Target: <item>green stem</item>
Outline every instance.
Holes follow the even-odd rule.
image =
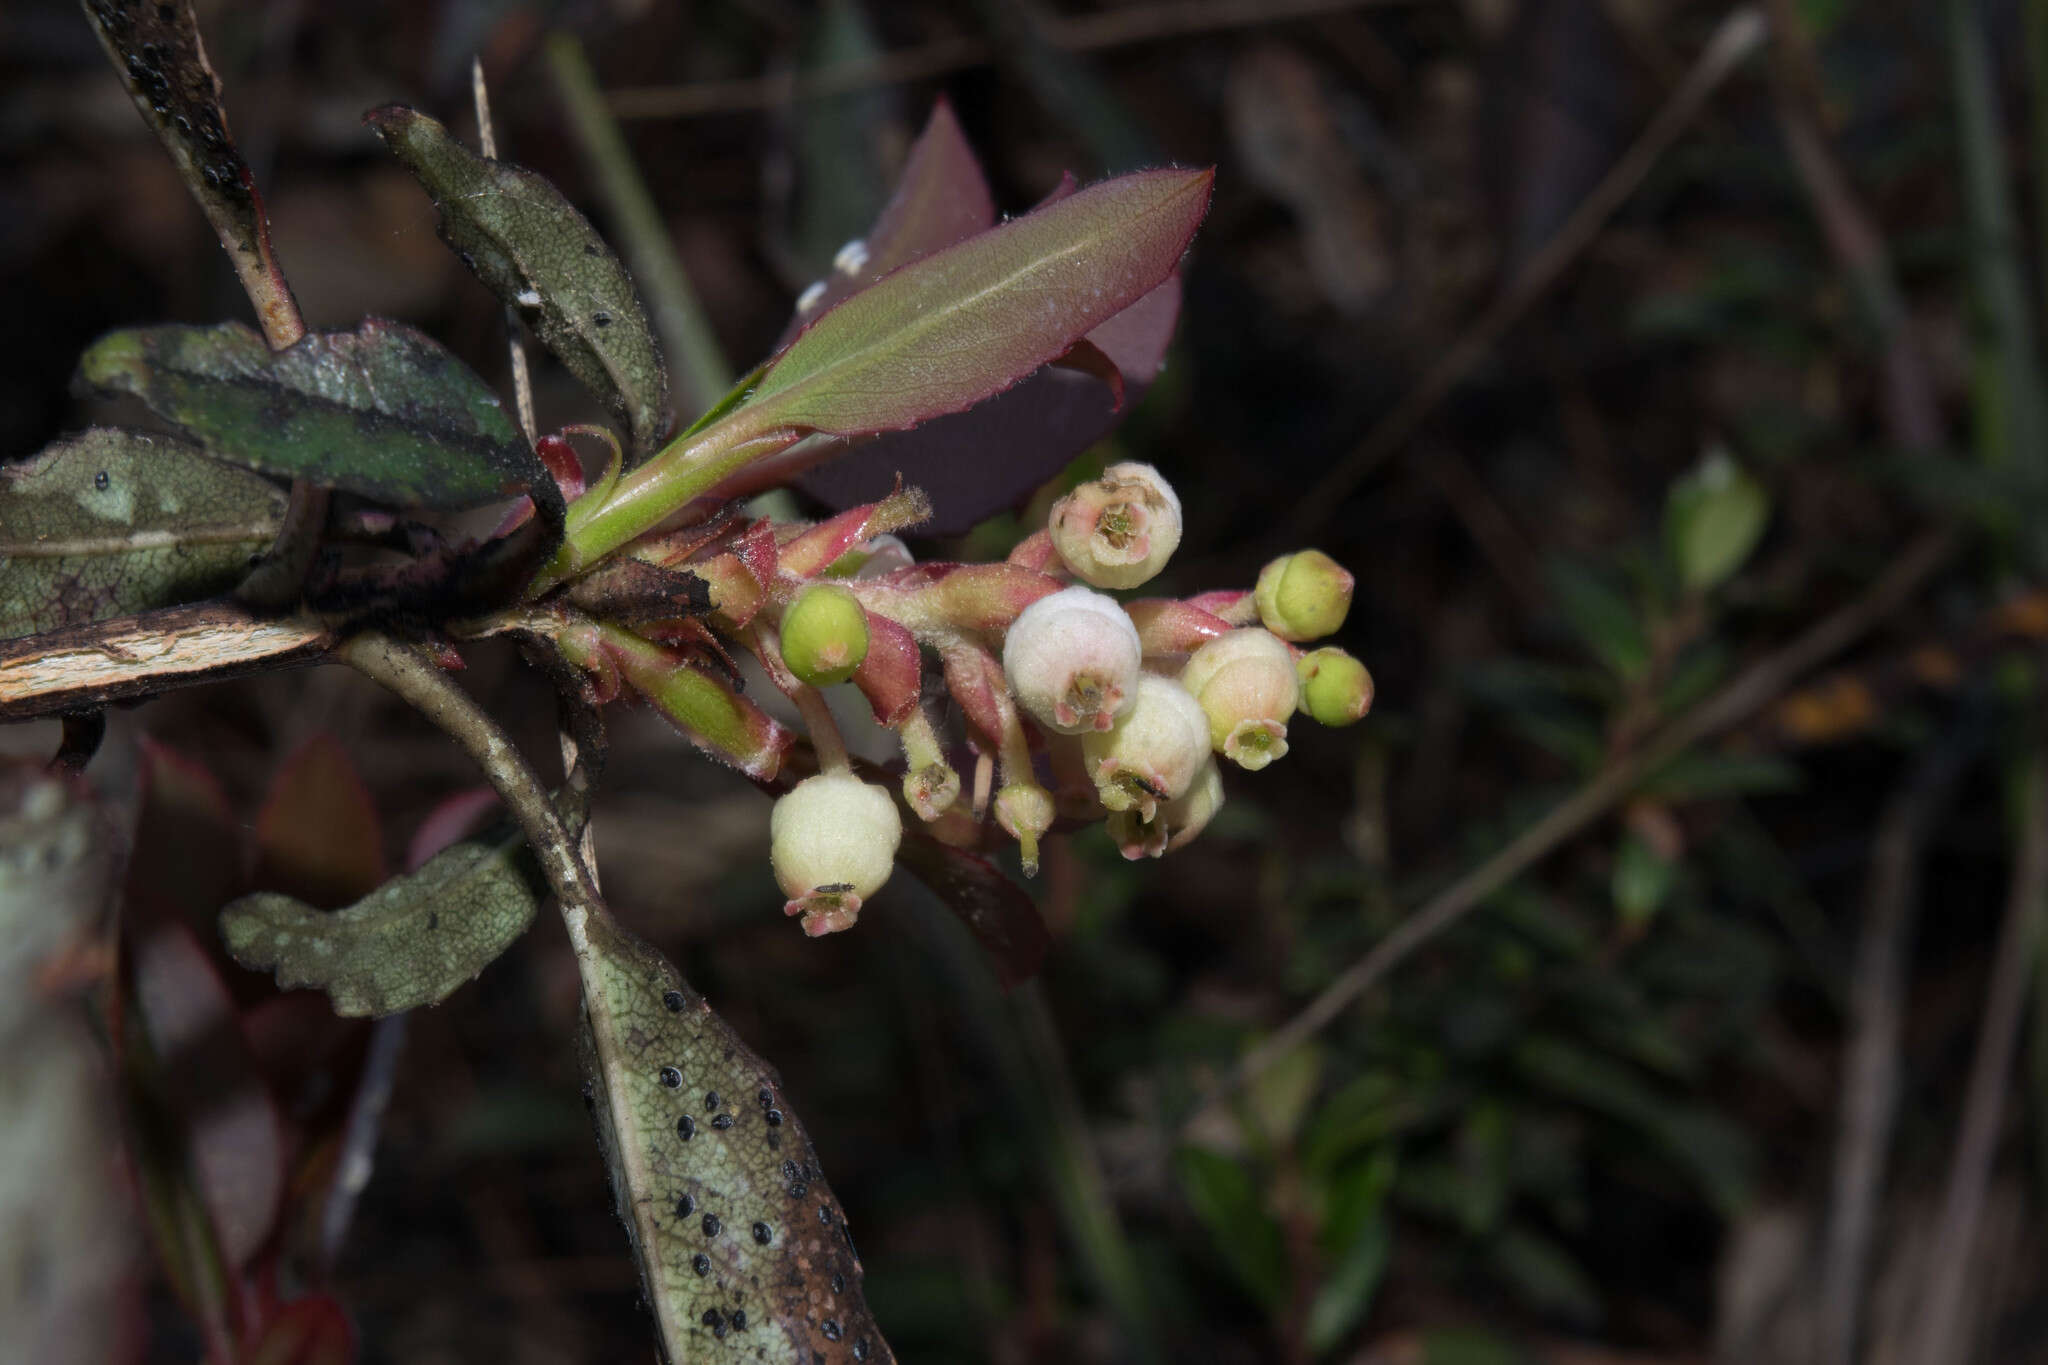
[[[529,601],[600,562],[612,552],[650,530],[746,464],[784,449],[798,438],[785,430],[760,433],[757,429],[723,421],[697,434],[687,445],[683,437],[607,489],[582,498],[570,508],[566,540],[527,592]],[[598,502],[593,510],[585,505],[591,500]]]

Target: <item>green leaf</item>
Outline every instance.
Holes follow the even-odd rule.
[[[742,416],[751,431],[810,430],[848,436],[908,428],[935,416],[962,410],[1017,383],[1165,279],[1175,267],[1207,208],[1213,172],[1162,170],[1128,175],[1090,187],[1003,225],[921,258],[848,298],[817,319],[767,368]]]
[[[281,988],[311,987],[325,991],[342,1016],[383,1016],[439,1002],[494,961],[529,926],[546,891],[522,838],[505,827],[445,849],[415,872],[392,879],[357,903],[335,912],[319,911],[289,896],[267,891],[243,897],[221,910],[221,931],[230,955],[251,970],[274,970]]]
[[[593,227],[548,180],[529,170],[476,155],[451,137],[441,124],[402,105],[373,110],[365,119],[428,191],[440,216],[440,235],[486,286],[512,307],[565,366],[627,422],[636,451],[650,451],[672,424],[667,369],[629,274]]]
[[[1310,1352],[1319,1356],[1336,1347],[1370,1310],[1390,1258],[1393,1233],[1392,1222],[1383,1212],[1370,1219],[1350,1243],[1318,1289],[1308,1309],[1307,1335]]]
[[[1633,604],[1601,576],[1576,561],[1556,560],[1547,565],[1548,586],[1570,627],[1591,652],[1622,678],[1638,678],[1649,665],[1650,652],[1647,637]]]
[[[213,327],[161,326],[115,332],[99,340],[81,356],[80,375],[93,387],[137,395],[156,414],[182,428],[218,459],[273,475],[298,478],[402,506],[460,510],[527,493],[560,514],[560,490],[491,391],[473,372],[431,338],[400,324],[367,318],[356,331],[310,334],[284,351],[272,352],[256,332],[236,322]]]
[[[894,1360],[865,1306],[858,1260],[842,1208],[827,1185],[810,1138],[783,1096],[779,1079],[653,949],[600,915],[583,921],[578,951],[585,989],[587,1074],[620,1215],[632,1240],[666,1360],[712,1359],[733,1334],[746,1360],[796,1363]]]
[[[1534,1310],[1562,1317],[1582,1326],[1596,1325],[1603,1315],[1599,1289],[1592,1277],[1561,1245],[1521,1224],[1508,1227],[1487,1244],[1493,1266],[1518,1296]]]
[[[1210,1232],[1217,1249],[1251,1296],[1269,1311],[1277,1311],[1286,1301],[1286,1258],[1280,1228],[1260,1202],[1259,1193],[1248,1170],[1234,1159],[1202,1148],[1187,1147],[1178,1154],[1176,1166],[1182,1188],[1196,1215]]]
[[[15,637],[205,598],[231,589],[276,534],[286,500],[281,491],[260,477],[210,459],[195,447],[173,437],[98,428],[59,441],[25,461],[0,467],[0,637]]]
[[[1769,522],[1770,502],[1768,491],[1719,448],[1708,454],[1693,470],[1670,487],[1665,505],[1665,529],[1667,552],[1683,586],[1694,591],[1710,590],[1734,574],[1750,556]]]
[[[1667,898],[1676,880],[1677,865],[1662,855],[1637,833],[1625,834],[1617,849],[1611,879],[1611,895],[1617,912],[1625,925],[1635,928],[1645,925]]]

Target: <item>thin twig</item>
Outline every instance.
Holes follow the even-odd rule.
[[[336,657],[392,691],[450,736],[472,757],[498,794],[534,850],[540,866],[559,902],[581,957],[585,939],[584,924],[588,919],[609,917],[575,845],[538,776],[498,725],[451,679],[417,649],[374,631],[351,637],[335,651]]]
[[[2028,761],[2021,796],[2020,841],[1942,1209],[1932,1248],[1926,1291],[1917,1318],[1918,1334],[1905,1358],[1912,1365],[1955,1365],[1969,1357],[1963,1312],[1968,1277],[1978,1263],[1972,1254],[1998,1139],[2023,1010],[2048,907],[2048,770],[2039,754]]]
[[[1852,1365],[1870,1244],[1899,1093],[1899,1046],[1907,972],[1907,950],[1918,909],[1926,846],[1936,818],[1979,741],[1974,713],[1965,715],[1957,733],[1927,749],[1885,811],[1877,831],[1849,998],[1849,1041],[1844,1054],[1833,1185],[1820,1279],[1820,1360],[1823,1365]]]
[[[1767,0],[1773,32],[1769,64],[1777,115],[1794,169],[1829,245],[1883,343],[1883,401],[1892,438],[1906,451],[1925,454],[1940,447],[1943,427],[1928,364],[1910,324],[1909,310],[1893,273],[1887,248],[1827,142],[1816,105],[1820,81],[1794,0]]]
[[[1255,1078],[1337,1018],[1395,966],[1531,866],[1606,813],[1648,777],[1695,744],[1752,717],[1797,680],[1853,642],[1909,598],[1944,561],[1952,548],[1951,536],[1938,530],[1918,538],[1870,588],[1776,653],[1757,662],[1713,696],[1673,722],[1644,747],[1618,758],[1496,853],[1440,892],[1337,978],[1294,1017],[1252,1050],[1198,1107],[1197,1116]]]
[[[783,107],[789,103],[928,79],[996,62],[1003,54],[981,36],[943,38],[862,61],[845,63],[806,73],[784,70],[766,76],[683,85],[627,88],[611,91],[606,100],[619,119],[680,118]],[[1169,3],[1126,6],[1095,14],[1050,20],[1042,25],[1042,39],[1051,46],[1073,52],[1096,51],[1200,33],[1266,25],[1363,8],[1416,2],[1412,0],[1173,0]]]
[[[608,207],[634,279],[645,292],[657,334],[676,368],[682,404],[692,413],[709,407],[728,391],[734,377],[657,206],[600,89],[580,42],[570,34],[560,32],[549,40],[546,49],[549,70],[572,132]]]
[[[1383,462],[1400,451],[1436,406],[1473,371],[1498,341],[1584,252],[1681,133],[1690,126],[1712,95],[1762,43],[1767,29],[1760,11],[1746,4],[1727,14],[1686,76],[1633,143],[1571,215],[1529,260],[1506,288],[1395,406],[1299,500],[1293,513],[1275,534],[1276,543],[1301,544],[1334,515],[1351,492]]]

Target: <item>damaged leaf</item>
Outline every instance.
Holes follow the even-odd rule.
[[[285,506],[284,494],[264,478],[210,459],[199,449],[173,437],[99,428],[56,442],[28,460],[0,467],[0,639],[21,636],[205,598],[230,590],[275,535]]]
[[[781,1092],[779,1079],[657,952],[604,917],[592,917],[578,951],[585,984],[587,1084],[622,1221],[627,1225],[665,1359],[671,1362],[714,1358],[714,1351],[734,1346],[748,1360],[818,1363],[894,1361],[864,1302],[861,1267],[841,1207],[825,1182],[812,1142]]]
[[[452,354],[425,335],[401,324],[368,318],[354,331],[309,334],[292,346],[273,353],[258,333],[238,323],[204,327],[168,325],[112,332],[81,356],[80,377],[93,387],[136,395],[158,415],[182,428],[218,459],[281,477],[298,478],[398,505],[460,511],[527,492],[560,518],[561,492],[489,387]]]
[[[145,121],[155,130],[230,257],[247,293],[263,315],[266,331],[281,337],[295,336],[302,328],[287,284],[272,253],[267,218],[249,170],[229,135],[218,79],[207,60],[191,2],[141,3],[136,0],[87,0],[85,13]]]
[[[222,937],[232,957],[254,971],[274,970],[281,989],[311,987],[327,992],[338,1015],[379,1017],[439,1002],[478,974],[526,930],[545,895],[545,885],[520,835],[503,826],[443,850],[414,873],[394,878],[363,899],[337,912],[320,911],[282,893],[262,892],[240,898],[221,910]]]
[[[566,367],[626,421],[638,452],[652,450],[672,423],[667,369],[632,282],[621,262],[587,221],[549,181],[529,170],[476,155],[452,138],[440,123],[404,106],[392,105],[371,112],[365,119],[434,198],[442,237],[475,275],[517,313]]]

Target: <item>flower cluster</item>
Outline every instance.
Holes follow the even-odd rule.
[[[1372,703],[1372,680],[1363,665],[1339,648],[1301,648],[1341,627],[1352,596],[1353,576],[1317,550],[1287,555],[1267,565],[1253,589],[1120,601],[1103,591],[1139,588],[1160,572],[1182,536],[1181,502],[1152,466],[1124,462],[1056,502],[1045,525],[999,563],[913,562],[895,534],[928,514],[921,495],[907,491],[811,525],[746,519],[734,504],[700,509],[688,525],[647,538],[572,592],[542,628],[611,695],[626,687],[650,700],[702,747],[777,790],[770,856],[790,914],[812,935],[846,929],[891,873],[906,808],[934,839],[969,849],[1013,839],[1029,875],[1048,830],[1102,820],[1126,857],[1158,856],[1197,837],[1224,801],[1220,761],[1256,771],[1285,755],[1297,712],[1328,726],[1359,720]],[[852,686],[901,748],[900,800],[866,764],[858,772],[821,689]],[[685,616],[621,617],[616,605],[650,582],[671,587],[684,573],[708,587],[708,605]],[[788,698],[808,735],[818,771],[796,782],[795,734],[745,695],[743,654]]]

